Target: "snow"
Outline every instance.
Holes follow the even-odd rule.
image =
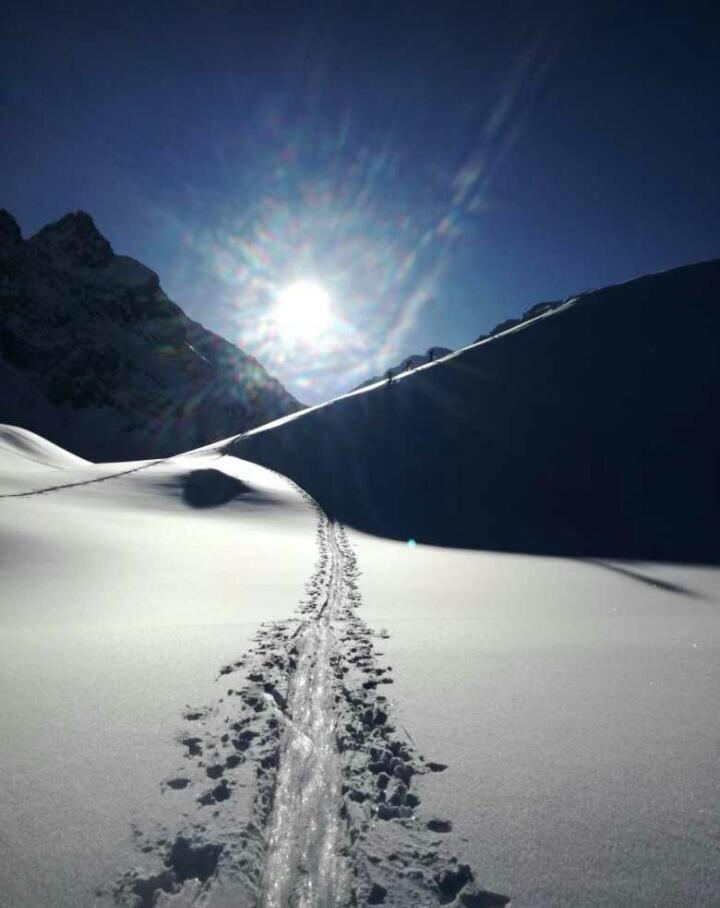
[[[335,518],[365,535],[350,532],[362,573],[363,617],[391,631],[383,651],[395,670],[396,709],[421,754],[449,766],[447,773],[418,780],[422,808],[455,825],[447,840],[460,860],[468,860],[481,881],[521,905],[711,904],[719,885],[711,804],[717,800],[719,602],[717,485],[720,444],[716,416],[720,379],[719,262],[708,262],[571,298],[566,303],[440,361],[239,436],[225,450],[283,472],[314,496]]]
[[[716,813],[720,727],[720,576],[717,530],[717,294],[720,266],[712,262],[584,296],[434,364],[236,437],[166,460],[91,465],[22,430],[0,429],[0,685],[0,774],[0,892],[12,908],[129,905],[222,908],[286,904],[289,891],[304,908],[356,902],[396,908],[437,905],[573,906],[713,904],[720,889]]]
[[[403,741],[448,770],[417,776],[418,821],[452,825],[442,842],[491,890],[512,894],[514,906],[711,904],[720,882],[714,851],[720,648],[720,571],[716,568],[476,552],[402,543],[348,531],[348,542],[358,559],[361,618],[390,635],[376,646],[395,683],[384,689]],[[253,662],[218,680],[217,671],[252,652],[262,621],[294,635],[293,613],[317,559],[315,511],[283,477],[209,447],[162,463],[88,464],[27,432],[2,428],[2,494],[0,516],[4,555],[0,580],[0,721],[2,725],[0,867],[4,905],[113,905],[110,890],[130,867],[151,876],[159,865],[153,836],[170,840],[199,810],[196,789],[172,791],[167,782],[187,776],[202,785],[177,742],[188,734],[187,705],[209,718],[194,723],[207,754],[219,739],[224,693],[247,677]],[[212,841],[228,841],[233,829],[253,818],[255,780],[249,768],[236,784],[228,813],[204,813],[203,828]],[[306,687],[297,683],[294,696],[312,699],[291,709],[327,734],[329,690],[313,683],[324,663],[309,659]],[[277,820],[276,892],[293,883],[279,855],[292,853],[295,823],[308,827],[310,794]],[[372,872],[389,887],[385,856],[403,845],[395,821],[376,820],[367,834],[367,854],[379,856]],[[298,729],[297,768],[284,764],[291,795],[309,764],[332,776],[332,750],[304,751]],[[327,623],[308,624],[307,657],[330,646],[347,618],[325,611]],[[210,906],[251,905],[238,877],[225,874],[211,890]],[[177,896],[163,895],[159,904],[189,905],[202,886],[189,880]],[[328,800],[316,786],[327,834],[337,837]],[[422,897],[387,904],[425,904]]]
[[[5,473],[13,471],[36,471],[41,468],[61,469],[65,467],[85,465],[89,463],[54,444],[27,430],[0,424],[0,472]]]
[[[361,569],[365,620],[390,632],[382,647],[395,672],[395,708],[422,753],[449,766],[441,776],[421,780],[423,806],[452,821],[455,852],[474,866],[487,887],[513,895],[512,906],[712,905],[720,888],[720,867],[716,859],[717,752],[720,727],[720,569],[652,564],[625,564],[461,551],[403,544],[349,532]]]
[[[414,354],[405,358],[397,365],[385,370],[382,379],[376,376],[366,380],[354,390],[360,390],[384,381],[387,381],[388,377],[396,377],[408,371],[414,370],[426,364],[440,360],[452,354],[452,350],[444,347],[432,346],[425,354]]]
[[[175,823],[185,792],[162,792],[161,783],[183,766],[177,741],[186,704],[199,704],[219,694],[216,675],[221,666],[242,656],[261,621],[286,618],[300,598],[316,557],[314,514],[303,497],[285,481],[258,466],[201,452],[115,478],[34,495],[0,500],[0,532],[3,540],[0,579],[0,728],[0,772],[5,783],[0,791],[0,875],[3,904],[19,907],[90,905],[95,887],[115,882],[119,874],[138,863],[132,829]],[[2,462],[3,493],[10,494],[59,484],[59,449],[22,431],[4,429],[3,448],[30,449],[34,457],[55,466],[13,473],[6,459]],[[215,470],[250,487],[238,498],[212,506],[212,485],[192,494],[192,476]],[[136,468],[138,464],[86,465],[68,454],[61,482],[80,483]],[[192,795],[182,809],[194,809]]]
[[[300,485],[340,521],[370,534],[436,545],[554,555],[715,563],[720,559],[717,506],[720,434],[717,430],[717,391],[720,386],[720,262],[707,262],[586,294],[491,339],[395,378],[243,434],[227,447],[230,452],[279,471]]]

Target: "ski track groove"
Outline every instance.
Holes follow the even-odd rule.
[[[358,615],[357,563],[343,527],[331,521],[311,498],[299,490],[316,512],[319,560],[296,618],[263,624],[245,656],[220,670],[218,677],[239,685],[209,706],[188,710],[183,718],[192,724],[179,741],[192,768],[164,782],[163,791],[203,789],[195,797],[196,817],[174,834],[163,828],[159,837],[135,831],[144,854],[161,860],[160,870],[152,874],[130,870],[108,892],[114,904],[151,908],[162,892],[185,900],[177,904],[240,905],[256,908],[353,908],[380,904],[392,908],[421,908],[446,904],[477,908],[507,905],[509,897],[476,888],[472,870],[449,852],[444,834],[452,828],[450,821],[422,816],[421,799],[414,786],[418,777],[445,770],[444,764],[426,763],[383,692],[392,681],[391,668],[382,665],[372,643],[376,635]],[[242,823],[233,809],[233,795],[250,784],[255,790],[249,817]],[[243,896],[223,897],[229,887]],[[208,810],[216,820],[208,825]]]
[[[262,886],[263,908],[282,908],[294,896],[299,908],[331,908],[345,901],[348,871],[340,851],[344,844],[345,832],[341,818],[341,777],[335,738],[334,683],[331,660],[335,645],[333,622],[342,605],[343,585],[341,556],[332,526],[329,525],[330,575],[324,599],[313,619],[308,621],[297,637],[297,665],[290,683],[288,702],[289,717],[280,747],[278,775],[275,784],[273,812],[270,819],[265,872]]]
[[[129,475],[149,468],[164,463],[166,459],[164,458],[141,464],[140,466],[110,474],[105,475],[91,479],[45,487],[38,489],[9,493],[0,493],[0,499],[11,498],[20,498],[44,494],[69,488],[73,488],[106,481]]]

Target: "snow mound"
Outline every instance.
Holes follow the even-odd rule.
[[[69,452],[36,434],[27,430],[13,426],[0,424],[0,468],[4,471],[19,471],[36,470],[43,467],[55,469],[61,469],[69,467],[86,466],[89,462]]]
[[[302,595],[316,555],[316,514],[299,491],[276,474],[214,451],[158,462],[88,464],[27,431],[0,427],[0,537],[3,541],[0,580],[0,723],[0,776],[14,781],[0,790],[0,903],[18,908],[118,905],[111,894],[102,901],[96,892],[139,861],[133,830],[135,823],[153,832],[158,824],[176,828],[183,811],[202,811],[193,791],[168,793],[162,780],[190,772],[176,739],[180,728],[204,724],[187,718],[189,702],[203,702],[220,694],[217,670],[243,655],[260,622],[284,619]],[[213,851],[177,838],[171,853],[176,880],[212,871]],[[243,815],[244,791],[238,787],[228,805]],[[204,768],[191,767],[195,786],[207,778]]]

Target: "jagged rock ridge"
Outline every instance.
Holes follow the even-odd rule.
[[[191,319],[162,291],[157,274],[131,257],[117,255],[86,212],[71,212],[25,241],[12,215],[0,210],[0,422],[14,424],[33,431],[90,460],[168,456],[240,432],[301,408],[299,403],[255,359]]]
[[[391,379],[403,373],[439,359],[452,353],[451,349],[439,346],[433,346],[427,350],[426,354],[414,354],[407,357],[395,366],[387,369],[382,376],[375,376],[364,381],[353,390],[366,387],[376,383],[384,379]]]
[[[362,382],[354,390],[372,385],[384,379],[390,380],[403,373],[440,359],[452,353],[452,349],[439,346],[434,346],[429,348],[425,354],[414,354],[407,357],[395,366],[389,368],[380,376],[375,376]],[[543,302],[535,304],[518,317],[505,320],[497,325],[486,333],[476,338],[475,343],[494,337],[544,314],[554,310],[569,300],[559,300],[561,301]]]

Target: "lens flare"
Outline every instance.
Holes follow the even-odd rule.
[[[273,311],[273,318],[280,334],[286,341],[304,340],[315,341],[328,329],[331,318],[330,298],[326,290],[317,282],[309,280],[299,280],[289,285],[280,292]]]

